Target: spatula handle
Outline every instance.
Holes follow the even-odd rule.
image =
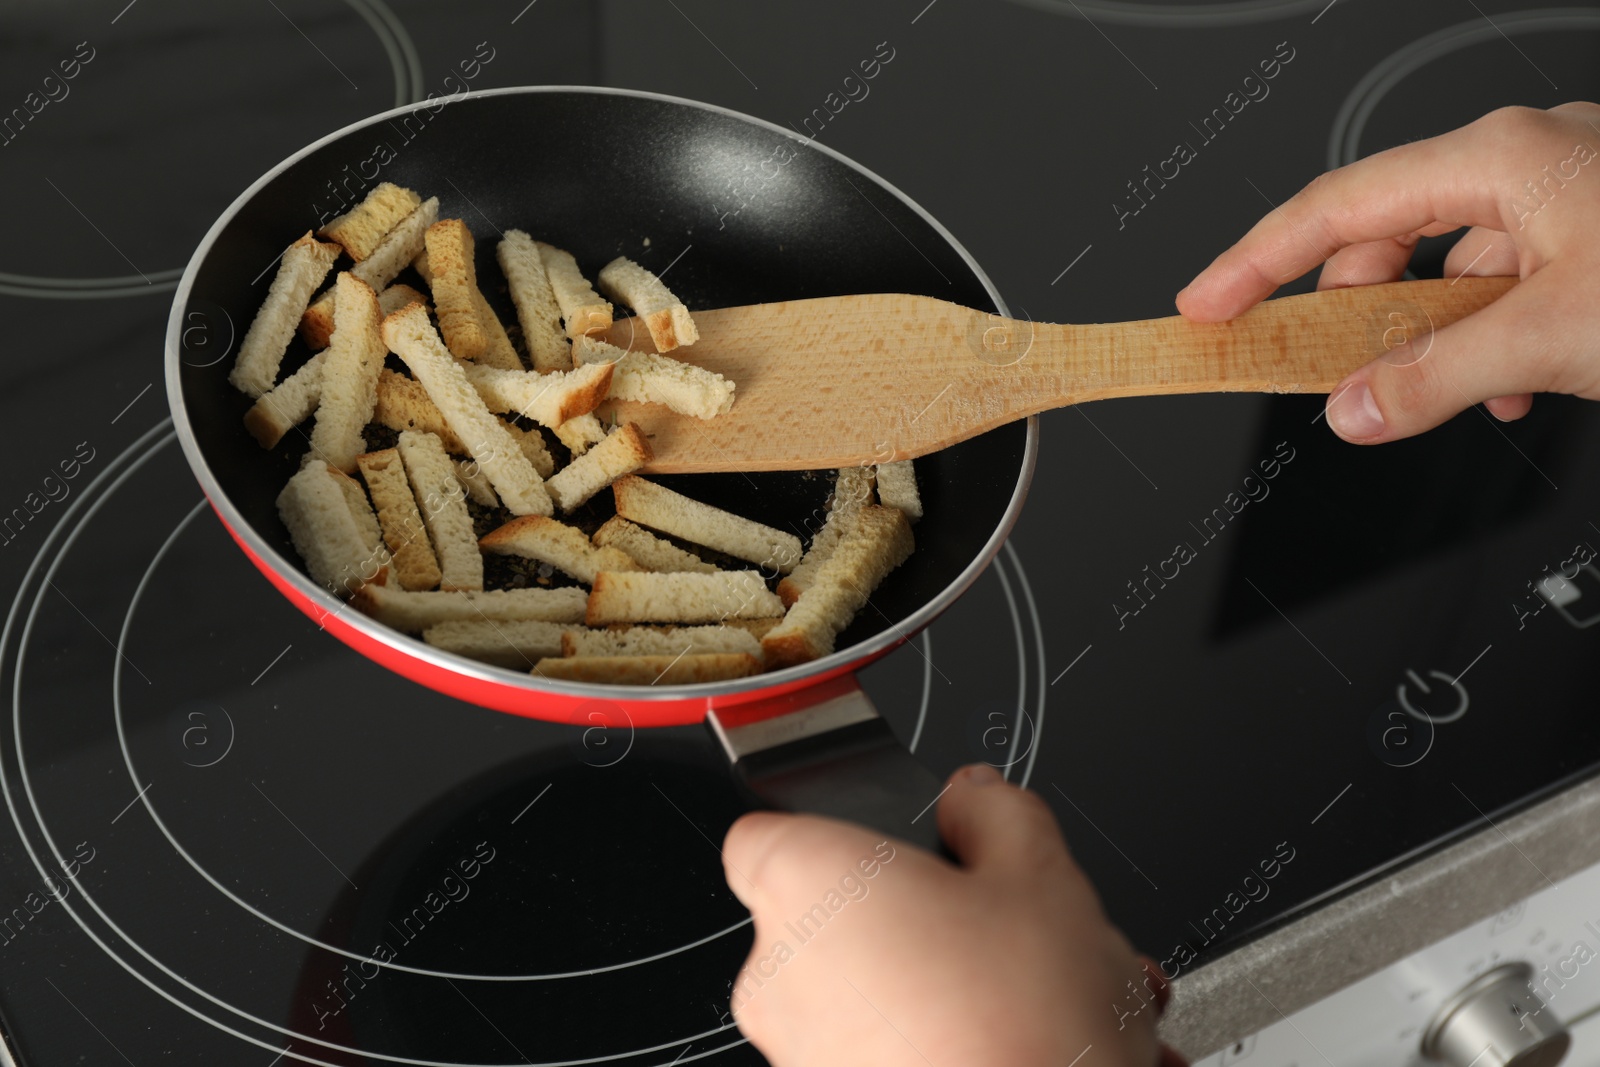
[[[1065,394],[1042,408],[1108,397],[1222,391],[1326,393],[1353,371],[1410,339],[1419,341],[1405,359],[1427,359],[1432,332],[1474,313],[1509,291],[1517,279],[1465,277],[1379,284],[1298,295],[1263,302],[1229,323],[1194,323],[1180,316],[1136,322],[1065,327],[1058,340],[1063,348],[1020,363],[1019,370],[1034,362],[1034,374],[1054,364]]]

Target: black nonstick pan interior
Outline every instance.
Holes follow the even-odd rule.
[[[440,217],[462,217],[477,236],[479,283],[508,324],[515,322],[493,254],[499,231],[517,227],[572,251],[588,274],[621,253],[660,273],[691,309],[874,291],[926,294],[983,309],[999,309],[981,273],[939,228],[873,177],[790,133],[728,112],[655,96],[566,89],[502,91],[470,96],[355,126],[274,175],[244,201],[217,235],[197,272],[184,312],[197,322],[240,338],[265,294],[275,258],[289,242],[355,202],[376,181],[391,181],[440,198]],[[1017,422],[916,462],[927,515],[916,528],[917,551],[880,589],[839,642],[840,650],[896,625],[945,591],[980,554],[1006,516],[1026,461],[1027,427]],[[241,426],[249,401],[225,382],[232,356],[213,363],[184,357],[180,388],[199,449],[221,489],[250,525],[286,558],[297,560],[273,503],[304,452],[306,437],[294,432],[272,452],[260,448]],[[700,499],[805,536],[815,527],[832,478],[792,473],[682,475],[661,480]],[[310,355],[297,338],[281,371],[288,374]]]

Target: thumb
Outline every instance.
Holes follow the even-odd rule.
[[[1417,335],[1348,376],[1330,394],[1326,409],[1329,426],[1344,440],[1360,444],[1374,444],[1401,439],[1429,430],[1477,403],[1504,396],[1562,389],[1564,346],[1546,331],[1554,314],[1548,307],[1559,294],[1561,283],[1548,268],[1529,278],[1483,309],[1442,329]]]
[[[992,766],[980,763],[959,769],[952,777],[938,808],[939,828],[944,841],[965,869],[1036,874],[1046,862],[1068,860],[1067,850],[1052,810],[1039,795],[1006,783]]]

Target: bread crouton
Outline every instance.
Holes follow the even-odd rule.
[[[497,259],[507,280],[525,343],[533,368],[539,371],[566,370],[573,366],[568,343],[561,329],[561,307],[557,302],[537,245],[525,232],[513,229],[506,231],[496,250]]]
[[[476,364],[466,364],[462,369],[486,406],[492,411],[521,415],[554,429],[571,419],[590,412],[604,399],[610,383],[612,369],[608,363],[562,372],[539,373],[524,371],[508,371]]]
[[[694,500],[658,484],[634,475],[626,475],[613,483],[617,514],[631,521],[692,543],[702,545],[741,559],[786,573],[792,570],[802,557],[802,544],[797,536]]]
[[[589,333],[604,332],[612,323],[612,306],[597,294],[578,268],[575,258],[568,252],[542,242],[535,242],[551,288],[562,314],[565,333],[570,339]]]
[[[407,430],[400,433],[397,446],[413,491],[413,495],[431,539],[441,571],[440,588],[447,591],[483,590],[483,565],[470,515],[452,463],[436,435]]]
[[[915,524],[922,516],[924,512],[911,459],[876,465],[876,483],[879,500],[883,505],[896,508],[905,513],[909,521]]]
[[[475,313],[484,331],[486,343],[483,351],[473,360],[483,365],[512,370],[523,370],[523,364],[498,316],[478,286],[474,285],[471,296]],[[411,264],[427,284],[433,286],[433,276],[426,249]]]
[[[269,449],[275,447],[286,433],[310,417],[320,401],[322,380],[321,373],[325,353],[318,353],[272,389],[258,397],[243,419],[246,429],[261,446]]]
[[[629,656],[722,653],[740,653],[760,657],[760,641],[747,630],[727,625],[708,625],[665,628],[640,627],[600,630],[565,630],[560,638],[560,654],[564,656]]]
[[[360,509],[341,483],[349,478],[318,461],[311,462],[292,477],[277,497],[277,510],[312,578],[335,595],[348,597],[365,583],[382,584],[389,558],[378,537],[377,524],[363,496],[359,497]]]
[[[496,620],[480,618],[443,622],[430,626],[422,632],[423,639],[437,648],[494,665],[529,671],[540,659],[561,655],[561,636],[569,628],[561,623],[536,620]]]
[[[644,323],[659,353],[665,353],[678,347],[692,345],[698,338],[698,332],[685,305],[674,296],[656,275],[626,257],[618,257],[602,268],[598,276],[599,289],[608,297],[631,308]]]
[[[348,212],[333,219],[317,231],[319,235],[340,244],[353,261],[362,261],[373,253],[387,234],[403,219],[420,205],[421,199],[414,191],[383,181],[370,190],[360,203]]]
[[[730,618],[765,618],[783,613],[781,601],[768,590],[758,571],[720,571],[712,573],[601,572],[595,575],[584,622],[591,627],[623,622],[711,623]]]
[[[516,515],[549,515],[554,508],[540,476],[501,422],[490,413],[468,379],[462,365],[452,358],[419,305],[411,305],[383,320],[383,339],[406,363],[489,480],[506,508]]]
[[[434,197],[423,202],[393,228],[370,255],[354,265],[349,272],[378,292],[382,292],[393,280],[423,250],[426,231],[437,218],[438,199]],[[305,309],[299,324],[301,338],[313,349],[325,348],[329,342],[333,328],[334,295],[331,289],[322,294]],[[395,309],[385,308],[385,315]]]
[[[474,295],[477,290],[473,236],[462,219],[442,219],[427,228],[425,241],[431,275],[430,283],[441,334],[450,353],[459,359],[476,360],[487,347],[487,335],[479,319]]]
[[[392,370],[386,369],[379,375],[374,421],[396,431],[412,430],[437,436],[447,452],[460,455],[467,454],[467,447],[448,426],[445,420],[420,383]]]
[[[229,378],[229,383],[254,399],[273,388],[285,352],[312,294],[331,268],[340,250],[337,244],[316,241],[309,231],[285,251],[265,298],[245,334]]]
[[[811,584],[790,607],[782,623],[761,638],[767,666],[778,669],[819,658],[832,652],[837,634],[844,629],[888,573],[906,559],[914,548],[909,522],[900,510],[873,504],[842,516],[842,535],[840,541]]]
[[[554,472],[554,460],[547,447],[542,434],[537,431],[524,430],[513,422],[502,418],[502,423],[542,478],[549,479]]]
[[[560,442],[576,457],[585,453],[590,446],[604,440],[608,434],[603,425],[591,412],[573,417],[556,426],[552,427],[552,431]]]
[[[570,625],[581,621],[585,610],[586,594],[578,588],[411,592],[369,584],[357,590],[351,604],[369,616],[404,633],[419,634],[431,627],[445,622],[479,620],[498,622],[520,620],[545,621]]]
[[[356,468],[356,458],[364,449],[363,432],[375,409],[378,378],[388,351],[379,330],[380,312],[378,300],[371,288],[347,272],[341,272],[336,282],[335,328],[328,348],[322,353],[321,394],[315,425],[310,438],[310,454],[340,470],[352,473]]]
[[[869,465],[839,469],[837,473],[828,515],[822,527],[818,529],[800,562],[793,571],[778,583],[777,592],[786,605],[792,605],[811,584],[823,565],[836,549],[841,533],[843,516],[873,503],[874,473]]]
[[[618,478],[641,468],[654,457],[648,442],[635,423],[627,423],[617,428],[602,441],[572,461],[546,484],[551,497],[563,512],[573,511]]]
[[[594,546],[580,530],[550,518],[528,516],[511,520],[480,539],[479,546],[485,552],[503,555],[514,555],[547,563],[585,584],[591,584],[599,571],[631,571],[640,569],[632,559],[618,549]]]
[[[658,354],[639,351],[626,351],[596,338],[581,337],[574,340],[571,347],[573,361],[579,366],[595,363],[611,363],[614,369],[608,394],[611,399],[661,404],[678,413],[707,420],[731,410],[734,400],[735,384],[715,372]]]
[[[717,567],[682,549],[619,516],[612,516],[592,536],[593,544],[618,548],[636,561],[643,569],[659,572],[686,572],[709,573],[717,571]]]
[[[441,578],[439,564],[431,546],[398,450],[393,448],[360,455],[357,462],[377,510],[377,517],[383,537],[393,560],[395,574],[400,586],[407,590],[427,590],[437,587]]]

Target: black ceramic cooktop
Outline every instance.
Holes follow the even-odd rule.
[[[1,393],[0,540],[8,728],[0,729],[0,1026],[20,1063],[643,1064],[759,1062],[724,1017],[731,978],[750,943],[746,915],[722,884],[716,844],[742,807],[702,729],[589,733],[458,704],[388,674],[331,639],[270,590],[205,507],[167,425],[160,361],[176,275],[210,222],[257,174],[324,132],[427,93],[532,83],[614,85],[688,96],[759,115],[846,152],[922,203],[968,247],[1018,314],[1073,322],[1169,314],[1173,292],[1254,220],[1326,166],[1462,124],[1494,106],[1596,98],[1596,9],[1359,0],[1168,4],[1018,0],[742,5],[729,2],[273,0],[259,5],[100,0],[78,5],[12,4],[0,18],[0,190],[8,207],[0,302],[7,333]],[[1364,451],[1337,442],[1321,423],[1319,398],[1208,396],[1115,401],[1045,416],[1039,470],[1022,520],[993,567],[936,625],[862,676],[896,731],[938,773],[985,758],[1048,799],[1115,919],[1144,951],[1181,970],[1595,770],[1600,761],[1595,644],[1600,601],[1600,409],[1551,397],[1510,426],[1477,409],[1414,441]],[[1438,273],[1443,246],[1420,252],[1418,273]],[[873,56],[882,63],[870,84],[846,77]]]

